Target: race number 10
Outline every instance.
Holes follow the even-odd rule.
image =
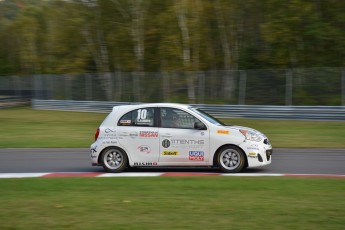
[[[138,112],[137,120],[142,120],[146,119],[147,115],[147,110],[145,109],[139,109]]]

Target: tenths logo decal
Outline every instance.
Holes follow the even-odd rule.
[[[174,156],[179,155],[178,151],[163,151],[162,155]]]
[[[170,145],[170,141],[168,139],[164,139],[162,142],[162,146],[165,148],[168,148]]]
[[[194,140],[178,139],[175,139],[171,140],[172,144],[175,145],[204,145],[204,140]]]
[[[204,161],[204,152],[202,151],[190,151],[189,154],[189,160],[194,161]]]
[[[173,148],[184,149],[191,149],[200,150],[205,144],[205,140],[201,139],[172,139],[170,140],[171,146],[169,147]]]
[[[150,147],[146,145],[143,145],[138,147],[139,152],[146,153],[147,153],[147,154],[151,152],[151,148]]]

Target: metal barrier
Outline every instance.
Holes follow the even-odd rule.
[[[100,73],[60,74],[41,74],[26,76],[0,76],[0,96],[27,96],[33,99],[48,100],[106,101],[151,102],[178,102],[188,104],[215,104],[213,103],[236,105],[266,105],[289,106],[345,106],[345,67],[335,67],[329,68],[323,67],[321,68],[281,69],[240,70],[184,71],[160,72],[151,73],[147,72],[122,72]]]
[[[276,119],[299,120],[316,120],[339,121],[345,121],[345,106],[263,106],[241,105],[208,105],[196,104],[195,106],[218,118],[240,118],[263,119]],[[68,111],[109,113],[112,109],[113,106],[133,104],[141,104],[139,103],[115,102],[93,101],[82,101],[60,100],[39,100],[35,99],[31,101],[33,109],[46,110],[55,110]]]
[[[1,97],[0,98],[0,109],[3,108],[13,107],[17,106],[28,105],[30,104],[30,99],[25,97],[7,96],[3,96]]]
[[[112,110],[113,106],[123,105],[136,104],[141,104],[139,103],[116,102],[100,101],[84,101],[62,100],[43,100],[33,99],[32,102],[32,108],[40,110],[53,110],[66,111],[89,112],[108,113]]]

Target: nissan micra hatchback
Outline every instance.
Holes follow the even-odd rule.
[[[91,160],[93,166],[102,166],[107,172],[118,173],[128,167],[185,166],[203,166],[208,167],[213,166],[218,167],[222,172],[229,173],[239,172],[246,167],[256,167],[271,164],[272,147],[267,137],[259,131],[245,127],[224,124],[208,114],[192,106],[180,104],[164,103],[151,104],[127,105],[115,106],[97,130],[95,136],[95,141],[91,146]]]

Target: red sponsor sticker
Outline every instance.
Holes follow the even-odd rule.
[[[189,154],[189,160],[194,161],[204,161],[204,152],[202,151],[190,151]]]
[[[158,137],[158,132],[154,131],[140,131],[139,134],[140,137]]]

